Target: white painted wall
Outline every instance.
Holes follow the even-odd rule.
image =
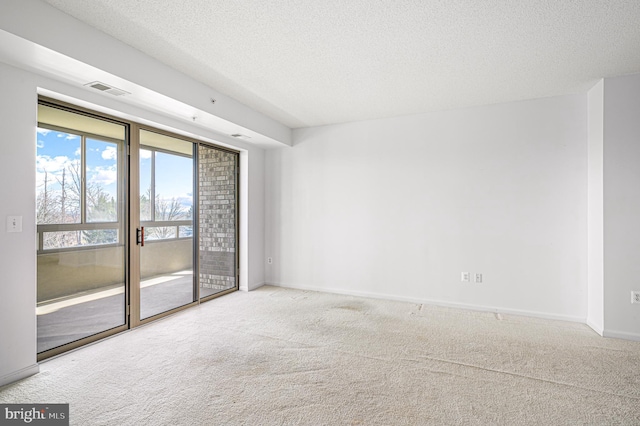
[[[249,270],[248,290],[252,290],[262,286],[265,282],[264,270],[265,256],[265,234],[264,229],[265,225],[264,210],[265,201],[264,182],[264,150],[256,150],[249,158],[250,163],[249,168],[251,171],[248,176],[249,184],[249,206],[246,210],[249,216],[247,223],[251,226],[248,230],[249,241],[247,246],[249,250],[249,263],[251,267]]]
[[[588,100],[588,306],[587,323],[602,336],[604,329],[604,224],[603,220],[604,204],[603,192],[604,188],[603,178],[604,121],[604,81],[602,80],[589,91],[587,96]]]
[[[34,79],[29,75],[0,63],[0,114],[2,125],[2,136],[0,140],[0,154],[2,161],[0,174],[0,280],[0,385],[25,377],[38,371],[36,360],[36,326],[35,303],[36,299],[35,190],[35,146],[37,102]],[[8,216],[22,216],[23,233],[7,233],[6,222]]]
[[[264,154],[263,150],[254,150],[251,154],[241,153],[240,164],[241,170],[250,170],[249,174],[242,174],[240,178],[240,226],[239,233],[241,250],[240,255],[240,291],[250,291],[264,285],[264,250],[265,246],[264,235]],[[250,265],[250,268],[242,268],[242,265]]]
[[[443,112],[295,130],[293,147],[266,151],[266,256],[272,256],[275,263],[265,266],[268,283],[290,287],[463,306],[585,321],[587,312],[587,95],[575,95]],[[483,284],[460,283],[460,271],[484,273]]]
[[[631,290],[640,291],[640,75],[632,75],[604,80],[604,283],[604,314],[605,336],[619,337],[640,340],[640,304],[630,304],[630,294]]]

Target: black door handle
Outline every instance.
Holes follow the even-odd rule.
[[[144,227],[142,227],[136,229],[136,244],[140,245],[142,248],[144,245]]]

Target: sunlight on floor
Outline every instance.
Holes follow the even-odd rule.
[[[92,292],[84,292],[63,300],[53,301],[47,301],[39,303],[36,309],[36,315],[46,315],[57,311],[63,308],[116,295],[124,293],[124,285],[120,285],[104,290],[100,290]],[[184,276],[192,274],[191,270],[185,270],[166,275],[142,280],[140,287],[144,288],[168,282],[179,279]]]

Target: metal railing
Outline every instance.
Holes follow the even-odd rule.
[[[37,225],[37,253],[40,254],[91,249],[99,247],[114,247],[123,245],[124,225],[117,222],[102,222],[100,223],[47,224]],[[143,221],[140,225],[145,227],[147,241],[151,242],[189,238],[193,238],[193,220],[178,220],[176,221]],[[65,241],[56,247],[46,247],[46,234],[52,233],[67,233]],[[93,231],[114,231],[114,238],[103,242],[91,241],[91,235],[87,233]],[[75,237],[70,233],[76,233]]]

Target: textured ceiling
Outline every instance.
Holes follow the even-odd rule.
[[[267,115],[293,128],[401,115],[581,92],[586,91],[598,78],[640,72],[640,0],[570,0],[356,0],[250,0],[44,0],[49,4]]]

